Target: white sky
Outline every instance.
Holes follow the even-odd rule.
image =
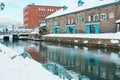
[[[4,2],[5,4],[5,8],[2,12],[0,9],[0,18],[8,18],[16,21],[23,22],[23,8],[27,5],[33,3],[35,3],[37,5],[48,5],[52,6],[50,5],[54,6],[52,5],[57,6],[63,6],[65,4],[72,2],[79,1],[77,0],[0,0],[0,2]]]

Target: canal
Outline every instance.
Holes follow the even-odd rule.
[[[115,51],[104,49],[96,49],[84,47],[74,46],[68,45],[64,45],[56,44],[48,42],[44,42],[26,41],[10,42],[5,42],[1,40],[0,42],[5,45],[12,49],[14,49],[17,53],[28,52],[32,57],[34,59],[39,62],[43,64],[52,63],[62,66],[63,68],[71,74],[75,76],[76,75],[80,76],[81,75],[89,79],[90,80],[120,80],[120,51],[114,50]],[[61,77],[58,73],[59,71],[56,73],[55,73],[53,68],[56,68],[54,67],[50,68],[49,67],[49,71],[53,72],[55,74],[60,76]],[[80,80],[82,79],[77,79]]]

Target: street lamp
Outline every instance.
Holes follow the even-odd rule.
[[[0,10],[3,10],[5,7],[5,5],[2,1],[0,4]]]

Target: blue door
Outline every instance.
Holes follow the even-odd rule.
[[[53,33],[56,34],[56,28],[54,26],[53,31]]]
[[[76,31],[75,26],[70,27],[72,28],[72,32],[74,35]]]
[[[95,24],[94,27],[95,25],[95,34],[98,34],[99,32],[99,24]]]
[[[66,27],[66,33],[69,34],[70,33],[70,29],[69,28],[71,27]]]
[[[60,28],[57,28],[58,35],[60,32]]]
[[[90,34],[90,25],[86,25],[86,33],[89,34]]]
[[[53,30],[54,35],[55,34],[60,33],[60,28],[58,28],[54,27]]]

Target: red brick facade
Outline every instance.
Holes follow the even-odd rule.
[[[29,5],[25,7],[23,12],[23,16],[24,18],[23,19],[24,23],[24,27],[29,29],[33,29],[40,26],[41,23],[45,23],[45,17],[46,17],[51,14],[55,12],[60,9],[61,9],[61,7],[53,6],[44,6],[36,5],[38,6],[34,5]]]

